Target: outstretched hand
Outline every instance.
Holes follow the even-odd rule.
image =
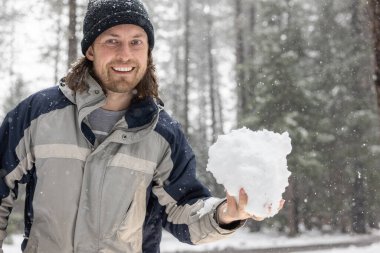
[[[257,221],[262,221],[265,217],[258,217],[247,212],[246,208],[248,201],[248,196],[242,187],[239,192],[239,199],[238,204],[235,198],[226,193],[227,202],[218,207],[217,213],[218,217],[219,224],[222,225],[231,223],[235,221],[241,220],[245,220],[251,218]],[[285,202],[285,200],[281,200],[279,210],[282,209]]]

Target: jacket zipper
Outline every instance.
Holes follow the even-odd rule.
[[[98,244],[98,250],[100,250],[101,231],[100,225],[101,223],[100,216],[101,218],[101,209],[102,205],[101,205],[103,197],[103,189],[105,177],[108,165],[107,163],[107,166],[104,167],[101,179],[99,191],[99,196],[100,196],[98,208]],[[101,155],[105,155],[106,151],[105,152],[103,148],[103,154]]]

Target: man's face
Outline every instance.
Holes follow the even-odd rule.
[[[86,51],[86,57],[93,62],[94,72],[96,76],[105,90],[120,93],[131,93],[143,77],[147,69],[148,55],[148,48],[149,48],[147,35],[141,27],[130,24],[122,24],[110,28],[98,36],[91,47]]]

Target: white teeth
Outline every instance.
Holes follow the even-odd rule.
[[[119,67],[121,68],[113,67],[114,70],[122,72],[128,72],[132,70],[134,68],[132,67],[127,67],[123,68]]]

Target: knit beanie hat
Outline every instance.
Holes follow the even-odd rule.
[[[83,38],[81,42],[82,53],[85,55],[87,50],[101,33],[114,26],[121,24],[133,24],[143,28],[148,36],[149,49],[153,49],[154,45],[154,29],[151,23],[147,12],[142,3],[138,0],[89,0],[88,6],[83,25]]]

